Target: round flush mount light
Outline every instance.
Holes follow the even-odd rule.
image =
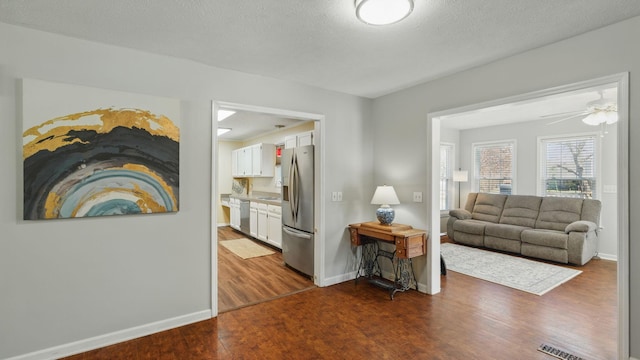
[[[386,25],[395,23],[407,17],[412,12],[414,4],[413,0],[355,0],[356,12],[356,16],[365,23],[372,25]]]

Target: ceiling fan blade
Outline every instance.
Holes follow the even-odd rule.
[[[573,111],[558,113],[543,115],[541,115],[540,118],[544,118],[555,117],[559,116],[572,114],[583,113],[586,111],[584,110],[575,110],[577,111]]]
[[[587,115],[589,113],[585,112],[584,112],[571,116],[567,117],[557,120],[547,123],[547,125],[552,125],[558,123],[575,118]]]

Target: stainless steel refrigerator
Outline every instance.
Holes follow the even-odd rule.
[[[314,145],[308,145],[284,150],[281,160],[282,180],[282,253],[285,264],[313,278],[314,270]]]

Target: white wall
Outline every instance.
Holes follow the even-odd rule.
[[[211,162],[211,100],[215,100],[322,114],[326,116],[322,129],[325,140],[323,185],[328,189],[345,191],[345,201],[338,203],[326,198],[324,239],[327,250],[325,278],[339,277],[352,266],[353,261],[345,228],[348,223],[360,221],[365,202],[360,192],[371,187],[372,157],[371,153],[370,100],[262,77],[208,67],[190,61],[143,53],[133,50],[98,44],[7,25],[0,24],[0,117],[4,129],[0,133],[0,224],[0,358],[13,357],[170,319],[206,316],[210,312],[212,284],[211,273]],[[19,117],[17,85],[21,77],[182,99],[180,169],[180,211],[175,214],[165,214],[24,222],[21,218],[21,138],[22,128]]]
[[[640,71],[640,48],[637,44],[637,39],[640,34],[640,16],[629,20],[553,44],[423,84],[376,99],[373,108],[375,127],[375,158],[374,179],[376,183],[386,182],[395,186],[402,203],[396,207],[396,221],[426,226],[427,205],[419,206],[410,202],[409,192],[418,191],[430,194],[426,188],[427,170],[427,158],[426,121],[428,113],[474,104],[624,72],[630,72],[630,139],[640,138],[640,127],[637,122],[640,115],[640,95],[638,75]],[[634,180],[640,178],[640,142],[630,141],[629,168],[631,181],[630,198],[630,297],[631,355],[640,359],[640,278],[632,274],[640,274],[640,246],[636,246],[636,239],[640,233],[640,190],[632,185]],[[427,194],[425,204],[431,200]]]

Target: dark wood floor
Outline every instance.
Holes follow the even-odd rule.
[[[282,253],[274,249],[274,254],[270,255],[247,259],[240,258],[223,246],[218,245],[218,309],[220,313],[270,300],[315,287],[312,280],[285,266],[282,257]],[[249,237],[227,226],[218,228],[218,242],[228,240]],[[259,244],[265,245],[259,241],[255,240]]]
[[[386,292],[361,281],[357,286],[351,281],[324,288],[317,288],[221,314],[216,318],[74,356],[68,359],[389,359],[549,359],[553,358],[536,350],[543,342],[588,359],[616,359],[617,340],[616,279],[616,262],[595,259],[581,268],[582,274],[542,296],[533,295],[450,271],[442,279],[442,292],[433,296],[411,291],[397,294],[391,301]]]

